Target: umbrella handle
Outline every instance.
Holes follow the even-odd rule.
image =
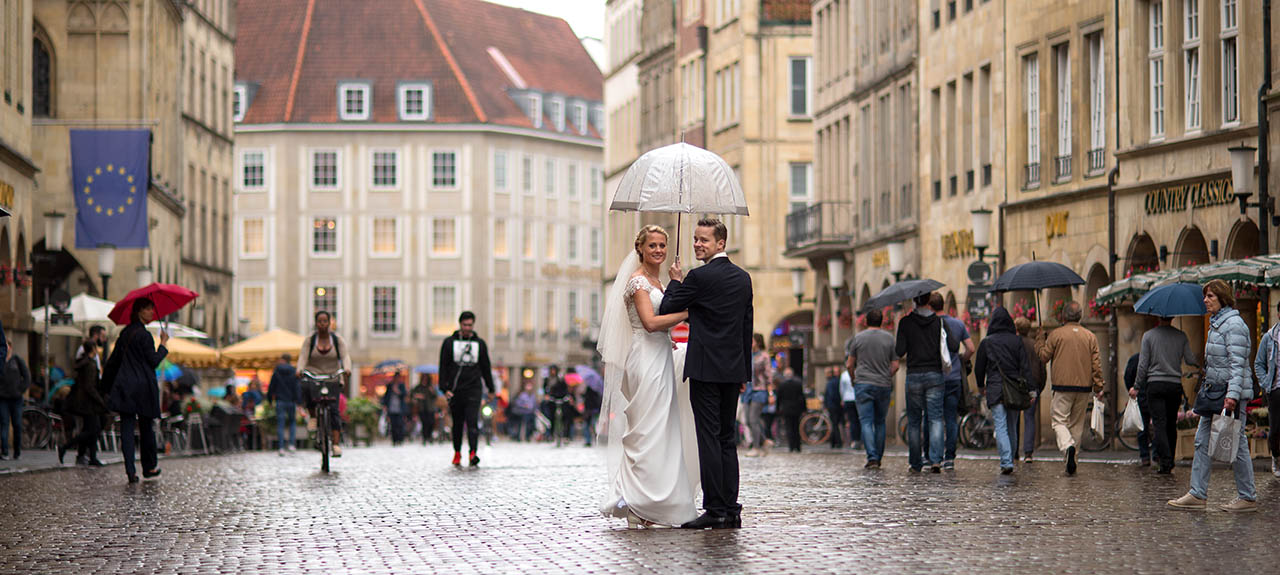
[[[681,213],[677,212],[677,216],[676,245],[676,259],[679,263],[680,249],[682,242],[681,224],[682,222]]]

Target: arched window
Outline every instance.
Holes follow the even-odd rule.
[[[54,76],[54,62],[53,53],[47,38],[42,29],[37,26],[33,35],[32,69],[33,85],[33,117],[53,117],[54,108],[53,101],[54,96],[52,83]]]

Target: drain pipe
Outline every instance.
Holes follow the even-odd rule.
[[[1108,409],[1111,415],[1111,421],[1117,421],[1119,394],[1117,383],[1119,376],[1118,353],[1118,313],[1114,308],[1108,322],[1108,357],[1107,390],[1111,391]],[[1108,220],[1107,236],[1108,246],[1108,274],[1111,281],[1115,281],[1117,271],[1116,266],[1118,259],[1116,252],[1116,198],[1115,187],[1118,181],[1119,173],[1118,160],[1108,173],[1107,186]]]
[[[1268,94],[1271,90],[1272,58],[1271,25],[1271,0],[1263,0],[1263,80],[1258,92],[1258,132],[1259,174],[1258,199],[1259,205],[1259,255],[1270,254],[1269,233],[1272,222],[1272,209],[1269,188],[1269,121],[1267,107]],[[1262,290],[1261,296],[1262,312],[1258,314],[1259,332],[1265,332],[1268,328],[1270,312],[1269,290]]]

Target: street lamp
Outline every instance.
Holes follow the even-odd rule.
[[[791,268],[793,293],[797,301],[797,306],[803,305],[804,301],[805,285],[805,275],[808,269],[801,267]]]
[[[845,268],[845,261],[842,256],[836,256],[826,260],[830,286],[833,292],[833,295],[837,300],[845,282],[844,272]]]
[[[973,237],[973,245],[978,254],[978,260],[983,261],[985,250],[990,246],[990,228],[992,215],[992,211],[984,208],[971,210],[971,225]]]
[[[1252,195],[1254,163],[1256,148],[1251,146],[1242,145],[1229,148],[1234,196],[1239,203],[1241,216],[1245,216],[1248,207],[1262,207],[1257,203],[1251,203],[1247,201]],[[1259,225],[1265,225],[1262,211],[1260,209]]]
[[[50,299],[50,293],[53,281],[54,265],[57,259],[56,254],[63,249],[63,236],[65,225],[66,214],[55,211],[44,213],[45,236],[43,252],[33,253],[32,258],[33,262],[41,264],[43,280],[45,312],[43,338],[43,354],[45,365],[45,383],[46,389],[50,389],[51,370],[52,366],[49,349],[49,332],[51,304]]]
[[[115,262],[116,249],[113,244],[98,244],[98,267],[103,286],[102,295],[103,299],[109,299],[108,285],[113,273]]]
[[[895,283],[899,282],[905,269],[905,257],[904,255],[905,245],[904,241],[899,240],[888,243],[889,272],[895,277]]]
[[[144,287],[153,283],[153,278],[152,269],[146,265],[141,265],[136,268],[136,277],[139,287]]]

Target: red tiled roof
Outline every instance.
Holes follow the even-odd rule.
[[[443,123],[486,122],[529,128],[531,123],[507,92],[513,83],[488,53],[490,46],[499,49],[530,89],[598,103],[602,100],[602,75],[565,20],[477,0],[237,0],[238,25],[236,79],[255,86],[243,123],[338,123],[337,86],[341,81],[370,81],[373,94],[371,122],[398,122],[397,84],[404,82],[429,81],[433,90],[433,121]]]

